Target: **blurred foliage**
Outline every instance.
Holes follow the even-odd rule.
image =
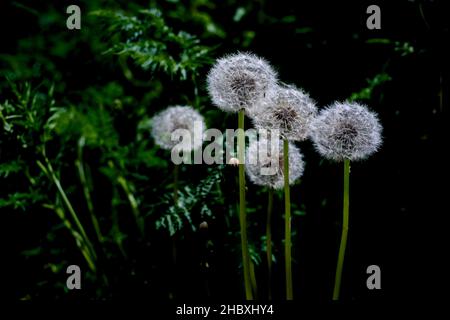
[[[107,27],[103,30],[109,35],[111,43],[106,45],[110,48],[104,53],[110,53],[125,57],[131,57],[133,61],[145,70],[156,71],[162,71],[172,76],[185,80],[190,76],[197,74],[198,68],[211,61],[209,54],[210,50],[208,47],[200,45],[199,40],[195,37],[186,32],[182,31],[176,33],[166,24],[161,12],[157,9],[150,10],[140,10],[137,15],[128,15],[121,12],[114,12],[101,10],[92,12],[91,14],[102,19]]]
[[[0,102],[0,120],[3,129],[0,133],[0,176],[4,182],[0,199],[0,208],[28,212],[42,212],[43,218],[57,223],[48,227],[48,238],[44,240],[53,251],[45,252],[42,247],[28,248],[21,253],[28,258],[47,256],[48,271],[54,274],[62,273],[66,259],[76,253],[71,250],[59,250],[56,240],[62,236],[60,228],[66,229],[91,271],[87,275],[88,281],[102,280],[104,286],[98,286],[92,294],[102,297],[109,281],[121,283],[125,280],[107,274],[115,273],[112,261],[122,258],[122,265],[132,274],[137,266],[134,250],[130,250],[134,244],[155,240],[165,232],[170,236],[180,233],[186,227],[193,232],[202,219],[212,218],[215,204],[223,204],[223,199],[217,189],[223,168],[208,169],[198,181],[187,185],[180,178],[179,205],[173,206],[173,183],[152,184],[153,170],[168,170],[167,155],[156,147],[149,136],[149,119],[154,112],[168,104],[167,100],[148,114],[148,108],[156,101],[163,102],[162,89],[175,81],[184,82],[185,101],[173,101],[198,105],[207,98],[200,96],[196,80],[202,67],[211,64],[211,47],[201,45],[199,39],[188,32],[171,27],[156,3],[147,10],[136,4],[108,10],[99,9],[100,2],[85,2],[86,7],[91,9],[82,25],[100,32],[80,32],[74,36],[64,30],[56,31],[60,22],[65,20],[64,12],[51,5],[41,11],[32,4],[17,3],[12,5],[25,13],[36,17],[40,32],[17,40],[17,52],[0,54],[0,69],[6,80],[0,82],[3,101]],[[190,9],[199,13],[191,16],[185,12],[181,15],[179,3],[174,10],[165,11],[172,24],[188,18],[205,25],[205,33],[220,34],[207,14],[201,13],[194,1]],[[73,59],[74,53],[90,66],[96,65],[104,75],[76,86],[68,95],[66,91],[80,75],[78,67],[66,64],[67,59]],[[37,287],[31,292],[17,292],[29,299],[50,282],[45,272],[39,276]],[[132,87],[148,88],[138,93]],[[104,265],[104,259],[110,260],[110,268]],[[181,91],[177,99],[184,99]],[[82,62],[81,71],[87,70]],[[122,74],[117,74],[115,65]]]
[[[361,91],[353,93],[350,97],[349,100],[353,101],[354,100],[369,100],[372,98],[372,94],[375,88],[381,85],[386,82],[391,80],[391,78],[388,74],[384,73],[381,73],[376,75],[373,79],[367,79],[367,85],[369,85],[361,90]]]

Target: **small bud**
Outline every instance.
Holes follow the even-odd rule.
[[[123,105],[121,100],[119,99],[115,99],[113,102],[113,107],[118,110],[122,110]]]
[[[231,158],[229,161],[229,164],[233,166],[238,166],[240,162],[239,163],[239,159],[235,158]]]
[[[207,230],[208,228],[208,223],[205,221],[204,221],[199,225],[199,229],[202,230]]]

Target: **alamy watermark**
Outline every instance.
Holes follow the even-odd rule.
[[[79,6],[77,5],[69,5],[66,10],[66,13],[69,14],[69,15],[66,21],[66,27],[70,30],[75,30],[73,29],[80,30],[81,28],[81,10]]]
[[[260,159],[270,159],[269,163],[261,164],[261,175],[272,175],[276,173],[280,164],[277,157],[280,151],[280,134],[279,130],[254,129],[252,128],[246,130],[238,129],[227,129],[223,132],[215,128],[204,129],[202,121],[195,121],[191,129],[180,128],[175,130],[171,133],[171,140],[177,144],[171,149],[171,160],[175,165],[184,164],[205,164],[209,165],[216,164],[250,164],[257,165]],[[243,135],[244,139],[250,143],[257,141],[267,141],[267,145],[261,144],[258,149],[258,156],[246,158],[245,152],[240,155],[236,151],[237,141],[239,135]],[[197,148],[192,151],[193,147],[199,145],[204,146],[201,148]]]

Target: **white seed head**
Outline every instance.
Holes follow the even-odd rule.
[[[239,159],[233,157],[232,159],[231,157],[228,163],[230,165],[234,166],[238,166],[239,164]]]
[[[194,131],[199,130],[201,136],[205,127],[204,118],[199,112],[188,106],[171,106],[155,115],[152,120],[152,128],[151,133],[157,145],[166,150],[170,150],[176,147],[180,150],[188,152],[200,148],[202,145],[202,139],[197,139],[193,138],[181,141],[171,141],[172,134],[175,130],[182,129],[187,130],[192,138],[194,135]]]
[[[282,189],[284,186],[284,163],[283,140],[278,140],[278,149],[271,147],[270,140],[271,139],[259,138],[260,139],[251,141],[246,153],[246,172],[250,180],[257,185],[270,187],[274,189]],[[304,164],[302,155],[299,149],[293,144],[289,142],[289,184],[293,184],[296,180],[302,176],[304,169]],[[272,174],[267,174],[269,172]]]
[[[214,105],[226,112],[236,112],[243,108],[248,112],[253,108],[259,104],[266,94],[277,82],[277,74],[266,60],[249,53],[237,53],[217,60],[217,61],[208,74],[207,79],[208,91]]]
[[[278,86],[269,92],[268,97],[261,103],[260,107],[256,108],[250,115],[256,128],[275,129],[279,129],[282,137],[289,140],[298,141],[306,140],[309,136],[310,126],[312,121],[317,115],[317,109],[314,101],[307,94],[293,86]]]
[[[311,137],[318,152],[326,158],[338,161],[342,161],[346,159],[353,160],[360,160],[366,158],[378,150],[382,142],[381,133],[382,129],[377,116],[374,112],[369,111],[366,106],[357,103],[349,102],[336,102],[322,111],[312,124]]]

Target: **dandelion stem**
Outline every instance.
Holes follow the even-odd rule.
[[[174,204],[177,209],[179,205],[178,198],[178,191],[179,169],[179,165],[174,165],[173,176],[173,196]],[[172,245],[172,261],[173,271],[175,275],[177,272],[177,233],[174,233],[171,239]],[[169,294],[169,295],[173,300],[175,297],[175,279],[172,279],[172,290]]]
[[[346,159],[344,162],[344,182],[343,205],[343,220],[341,240],[340,245],[337,265],[336,269],[335,282],[333,294],[333,300],[339,300],[342,274],[345,254],[346,247],[349,222],[349,186],[350,164],[350,160]]]
[[[291,213],[290,198],[289,175],[289,143],[287,139],[284,139],[283,149],[284,163],[284,180],[285,202],[285,262],[286,284],[286,300],[293,300],[292,270],[291,245]]]
[[[272,298],[272,284],[271,286],[272,280],[272,240],[271,225],[273,205],[273,195],[274,191],[273,188],[269,188],[268,193],[268,204],[267,211],[266,234],[266,250],[267,254],[268,272],[268,299],[271,300]]]
[[[175,205],[176,206],[178,206],[178,188],[179,170],[179,165],[174,165],[173,178],[174,179],[173,184],[173,197]]]
[[[257,299],[258,298],[257,289],[257,284],[255,270],[255,265],[251,258],[250,259],[250,278],[252,287],[253,299]]]
[[[247,235],[246,207],[245,196],[245,169],[244,156],[245,146],[244,123],[244,118],[245,116],[244,109],[239,110],[238,125],[238,148],[239,170],[239,193],[240,203],[239,207],[240,215],[241,242],[243,263],[244,283],[245,285],[246,299],[249,300],[253,300],[252,288],[250,276],[250,264]]]

